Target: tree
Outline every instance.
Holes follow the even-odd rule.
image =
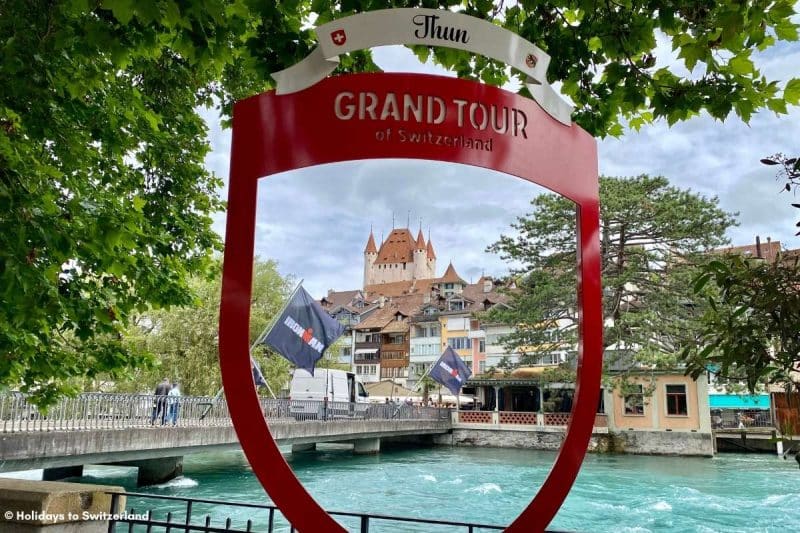
[[[773,262],[727,254],[710,262],[699,272],[694,284],[695,291],[707,299],[709,305],[702,317],[702,328],[696,345],[688,345],[683,352],[687,372],[695,378],[711,367],[722,381],[744,382],[752,393],[760,383],[794,384],[800,391],[800,383],[796,383],[796,372],[800,371],[800,268],[797,255],[790,257],[781,255]]]
[[[693,299],[690,283],[701,253],[726,242],[724,232],[735,220],[720,209],[716,198],[708,198],[671,186],[665,178],[642,176],[625,179],[602,177],[600,181],[600,216],[601,264],[603,285],[604,339],[606,364],[624,369],[637,362],[656,367],[675,367],[678,352],[697,327],[697,303]],[[562,346],[574,346],[578,319],[576,307],[576,248],[574,204],[561,197],[547,194],[532,199],[533,211],[513,224],[516,236],[503,236],[487,249],[522,265],[517,289],[510,292],[510,307],[493,309],[491,318],[516,327],[504,340],[509,348],[523,352],[522,364],[536,363],[537,349],[552,351],[554,330]]]
[[[704,110],[721,119],[733,111],[745,120],[764,106],[780,114],[800,99],[800,80],[789,80],[783,88],[761,76],[750,54],[798,37],[791,1],[658,3],[525,1],[509,6],[484,0],[282,0],[277,2],[244,0],[69,0],[4,0],[0,5],[0,283],[0,383],[36,393],[36,401],[50,403],[59,394],[75,391],[80,380],[106,374],[116,379],[147,363],[147,355],[132,352],[120,337],[135,314],[192,302],[189,279],[210,269],[209,257],[221,248],[219,237],[212,231],[210,215],[223,207],[217,193],[222,183],[202,166],[209,146],[199,107],[217,105],[227,121],[233,101],[272,87],[271,74],[305,58],[316,43],[310,21],[317,24],[365,10],[392,7],[446,7],[504,25],[548,51],[555,58],[548,74],[577,105],[575,119],[594,135],[621,134],[624,121],[634,128],[663,115],[671,124]],[[509,77],[504,68],[486,59],[442,48],[416,51],[467,77],[498,83]],[[658,30],[668,37],[693,75],[682,77],[658,66],[654,53]],[[342,58],[339,72],[377,70],[368,51]]]
[[[762,164],[773,166],[778,164],[779,170],[776,177],[779,180],[786,180],[783,190],[787,192],[796,191],[800,184],[800,158],[796,157],[787,157],[781,153],[777,153],[767,158],[761,159]],[[791,203],[792,206],[800,209],[800,203]],[[795,225],[800,228],[800,221]],[[800,230],[795,235],[800,237]]]
[[[190,280],[190,287],[197,296],[192,305],[156,311],[139,316],[130,334],[129,340],[137,351],[147,351],[156,355],[157,364],[151,367],[136,369],[130,380],[118,383],[117,390],[150,393],[151,387],[165,376],[180,381],[185,395],[214,395],[221,387],[218,354],[218,329],[221,286],[221,264],[218,260],[214,266],[215,277],[211,280],[197,276]],[[250,338],[251,344],[267,328],[276,314],[281,310],[293,287],[293,281],[278,274],[276,262],[270,261],[257,261],[254,268],[251,307]],[[282,357],[259,347],[254,354],[272,391],[280,390],[287,381],[290,364]]]
[[[756,110],[765,108],[785,115],[787,104],[800,104],[800,79],[788,80],[781,93],[778,83],[765,79],[751,59],[754,51],[762,51],[782,40],[798,40],[798,27],[791,19],[794,3],[790,0],[767,3],[727,0],[719,2],[659,2],[605,1],[548,2],[529,0],[511,4],[486,2],[468,2],[466,13],[489,19],[535,43],[553,57],[547,75],[551,82],[562,82],[561,91],[576,104],[574,120],[594,135],[622,135],[626,123],[635,130],[656,118],[665,117],[670,124],[687,119],[703,111],[722,121],[732,112],[747,122]],[[417,51],[421,59],[434,58],[460,75],[500,84],[507,79],[505,68],[490,61],[445,49],[431,50],[422,49]],[[691,76],[684,76],[658,63],[665,58],[656,57],[658,37],[666,37]]]

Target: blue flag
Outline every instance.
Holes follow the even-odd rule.
[[[322,307],[300,286],[272,328],[262,341],[298,367],[308,370],[312,375],[316,361],[322,357],[323,353],[344,331],[344,326],[327,314]]]
[[[267,383],[256,360],[252,356],[250,357],[251,367],[254,382],[256,386],[266,386]]]
[[[429,376],[434,380],[448,388],[453,394],[457,396],[460,390],[472,374],[471,370],[467,366],[454,350],[449,345],[429,372]]]

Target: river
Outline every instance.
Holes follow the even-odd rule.
[[[739,532],[743,531],[800,532],[800,473],[794,460],[785,461],[773,455],[723,454],[712,459],[589,454],[572,490],[550,528],[555,530],[597,532]],[[548,472],[555,455],[549,452],[504,449],[443,447],[419,449],[387,450],[376,456],[355,456],[348,450],[333,446],[309,453],[285,456],[309,492],[327,509],[506,525],[527,505]],[[165,484],[135,489],[135,470],[118,467],[86,467],[82,483],[121,484],[128,489],[147,493],[250,502],[268,501],[240,451],[186,456],[183,476]],[[229,509],[209,509],[218,522],[228,514],[239,524],[249,517],[263,525],[266,517]],[[370,531],[449,531],[445,529],[405,525],[372,525]],[[179,506],[155,505],[156,512],[177,511]],[[141,502],[133,501],[131,505],[141,510]],[[353,521],[347,524],[350,530],[357,530]]]

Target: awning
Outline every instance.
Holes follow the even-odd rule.
[[[731,394],[727,395],[719,394],[709,394],[709,400],[710,408],[725,409],[770,409],[770,398],[768,394],[756,395],[737,395]]]
[[[354,353],[357,355],[362,354],[372,354],[377,353],[378,349],[376,348],[367,348],[365,349],[356,349]]]

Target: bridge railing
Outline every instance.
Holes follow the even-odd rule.
[[[183,396],[177,398],[150,395],[100,393],[84,393],[72,398],[62,398],[46,411],[39,410],[21,393],[0,395],[0,432],[63,431],[105,429],[119,429],[154,426],[164,426],[193,427],[231,425],[231,420],[226,401],[222,398]],[[307,401],[260,398],[262,411],[268,420],[296,421],[315,420],[329,422],[343,419],[386,420],[443,420],[449,418],[449,410],[436,408],[389,404]]]
[[[226,403],[209,397],[182,396],[177,398],[151,395],[96,393],[84,393],[72,398],[64,397],[44,411],[31,404],[24,395],[17,393],[0,395],[0,431],[7,432],[30,431],[52,431],[102,429],[118,429],[156,425],[203,426],[230,424],[230,419]]]

